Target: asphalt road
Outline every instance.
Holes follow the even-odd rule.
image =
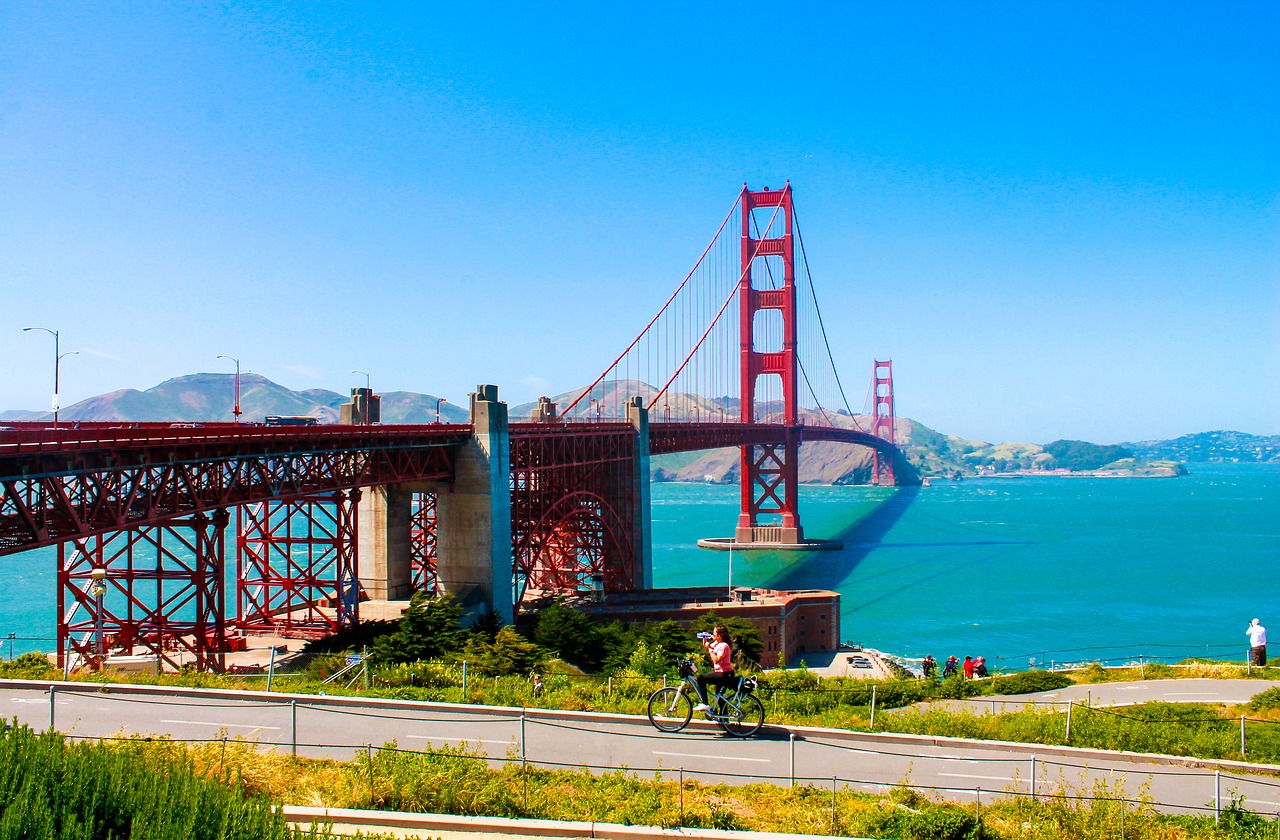
[[[405,702],[113,686],[105,693],[92,685],[60,685],[52,696],[54,727],[73,736],[163,735],[182,740],[244,739],[303,756],[348,759],[358,751],[394,742],[399,749],[420,750],[465,744],[494,763],[524,759],[534,765],[600,769],[624,767],[647,777],[655,771],[711,782],[802,784],[877,792],[904,782],[950,800],[968,802],[1019,793],[1029,796],[1033,774],[1037,795],[1084,795],[1101,781],[1113,795],[1136,801],[1143,789],[1163,811],[1211,813],[1215,803],[1244,795],[1247,808],[1267,814],[1280,813],[1280,777],[1261,775],[1262,767],[1224,765],[1217,777],[1213,769],[1155,762],[1142,756],[1063,748],[802,728],[768,727],[753,739],[731,739],[706,723],[676,735],[656,732],[644,718],[531,710],[521,719],[520,710]],[[11,682],[0,685],[0,702],[6,716],[41,730],[49,728],[51,707],[49,688]]]
[[[1246,703],[1256,694],[1280,685],[1280,681],[1241,679],[1219,679],[1195,678],[1071,685],[1059,690],[1012,696],[994,696],[934,702],[921,707],[948,708],[978,714],[1016,711],[1031,705],[1044,708],[1053,707],[1063,711],[1069,702],[1101,707],[1113,707],[1155,702],[1238,705]]]

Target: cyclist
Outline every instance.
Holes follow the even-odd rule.
[[[734,673],[730,637],[727,628],[722,625],[717,625],[711,634],[700,633],[704,647],[712,663],[712,674],[698,674],[697,682],[702,701],[694,707],[694,711],[709,711],[708,686],[721,686],[728,687],[736,685],[737,679]]]

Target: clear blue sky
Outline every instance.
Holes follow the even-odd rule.
[[[1280,434],[1280,6],[1270,3],[751,4],[295,4],[17,3],[0,4],[0,408],[45,408],[51,391],[51,339],[21,326],[58,327],[63,339],[63,404],[118,387],[147,388],[180,373],[230,369],[219,353],[293,388],[349,389],[369,370],[376,389],[425,391],[462,402],[478,382],[495,382],[511,403],[589,383],[683,278],[742,185],[793,185],[811,264],[841,369],[860,399],[874,356],[894,358],[899,412],[947,433],[988,440],[1139,440],[1221,428]]]

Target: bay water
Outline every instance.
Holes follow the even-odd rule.
[[[1190,656],[1242,660],[1248,645],[1243,631],[1251,618],[1259,617],[1280,643],[1280,465],[1195,465],[1181,478],[994,478],[936,482],[927,488],[801,487],[801,511],[807,536],[843,540],[840,551],[803,553],[770,551],[732,553],[732,584],[780,588],[824,588],[841,593],[842,639],[904,657],[984,655],[990,665],[1017,670],[1033,664],[1091,661],[1174,660]],[[729,554],[696,548],[698,537],[730,536],[737,519],[737,486],[659,483],[652,486],[655,586],[729,586]],[[53,649],[56,620],[56,549],[46,548],[0,558],[0,655]]]

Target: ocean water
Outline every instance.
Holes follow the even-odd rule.
[[[927,488],[802,487],[801,512],[808,536],[844,540],[844,550],[797,555],[787,552],[734,552],[732,573],[734,585],[832,589],[842,594],[841,638],[905,657],[982,655],[1002,668],[1024,669],[1034,662],[1174,660],[1194,655],[1242,659],[1248,646],[1244,631],[1251,617],[1260,617],[1280,641],[1280,465],[1194,465],[1192,475],[1178,478],[1029,478],[944,481]],[[737,488],[664,484],[652,487],[656,586],[728,584],[728,554],[689,548],[698,536],[729,536],[736,520]]]
[[[1244,628],[1256,616],[1280,639],[1280,465],[1192,465],[1192,475],[1174,479],[1018,478],[939,482],[928,488],[802,487],[801,512],[808,536],[843,539],[844,550],[832,552],[733,552],[734,585],[834,589],[842,594],[842,638],[906,657],[983,655],[996,666],[1018,669],[1043,662],[1182,658],[1195,655],[1242,659],[1247,646]],[[737,487],[662,483],[652,487],[655,584],[659,586],[729,585],[729,554],[696,548],[698,537],[731,535],[737,516]],[[52,648],[56,616],[56,550],[42,549],[0,558],[0,654]]]

